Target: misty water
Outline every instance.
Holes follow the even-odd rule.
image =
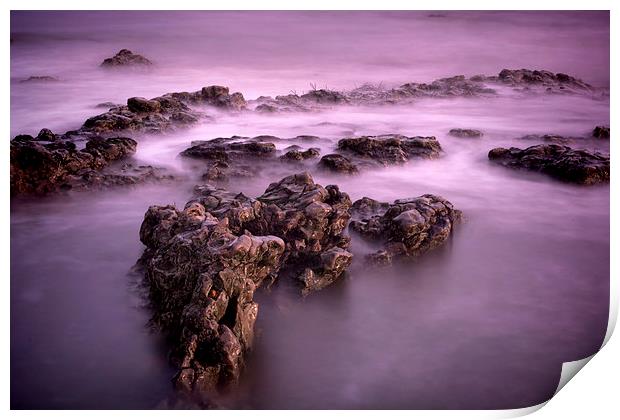
[[[256,197],[272,182],[307,169],[321,185],[336,184],[354,200],[367,196],[387,201],[429,193],[445,196],[466,218],[446,245],[410,263],[371,270],[357,257],[344,280],[302,301],[283,287],[259,291],[258,339],[239,388],[220,402],[228,408],[517,408],[537,404],[551,397],[558,384],[562,363],[591,355],[600,348],[607,326],[609,299],[609,185],[574,186],[537,174],[506,169],[489,163],[486,152],[497,146],[527,147],[538,142],[518,138],[529,133],[587,137],[595,125],[609,125],[609,101],[606,96],[524,95],[508,89],[491,98],[422,99],[405,106],[339,106],[322,112],[277,115],[209,113],[215,118],[193,128],[164,135],[138,135],[137,160],[176,171],[180,181],[98,191],[65,193],[44,197],[11,199],[11,403],[14,408],[157,408],[171,395],[173,368],[168,364],[166,339],[146,326],[150,315],[138,279],[130,271],[144,248],[137,233],[149,204],[185,204],[202,171],[177,155],[194,140],[267,134],[285,138],[311,134],[322,138],[318,142],[296,144],[329,153],[343,137],[394,133],[437,137],[445,153],[437,160],[411,160],[407,165],[366,171],[356,176],[340,176],[316,171],[315,162],[271,167],[252,178],[227,184],[228,189]],[[11,134],[35,134],[44,127],[60,132],[77,128],[88,117],[105,111],[94,106],[101,102],[124,103],[129,96],[153,96],[218,84],[242,92],[247,99],[324,87],[344,90],[369,82],[390,86],[456,75],[496,74],[503,68],[541,68],[574,75],[602,89],[609,86],[609,19],[607,13],[445,13],[433,18],[427,13],[156,13],[13,13],[11,25]],[[151,72],[103,72],[97,64],[122,48],[131,48],[157,63]],[[609,153],[609,141],[583,138],[569,145]],[[481,140],[448,137],[451,128],[477,128],[485,133]],[[33,74],[58,77],[55,83],[19,83]],[[361,256],[372,246],[353,235],[352,253]],[[293,143],[282,141],[275,145],[282,150]]]

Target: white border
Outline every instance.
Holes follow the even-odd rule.
[[[534,412],[532,418],[546,419],[551,418],[574,419],[590,416],[597,418],[616,417],[611,413],[618,413],[617,394],[615,384],[619,370],[618,356],[620,352],[620,345],[617,338],[609,341],[616,321],[618,309],[618,264],[612,257],[611,266],[611,300],[610,321],[603,351],[595,356],[579,375],[579,380],[571,381],[549,403],[525,409],[498,411],[317,411],[212,411],[205,413],[199,411],[187,412],[143,411],[114,411],[114,417],[135,419],[137,417],[160,418],[171,415],[194,416],[213,416],[224,419],[242,416],[250,416],[254,419],[270,419],[287,418],[292,415],[298,418],[330,417],[357,418],[361,416],[387,416],[395,418],[503,418],[523,415]],[[515,2],[501,2],[474,0],[464,2],[439,0],[432,3],[385,0],[377,2],[346,0],[298,0],[294,2],[279,0],[264,0],[259,2],[232,0],[218,3],[183,0],[171,2],[112,0],[86,3],[74,0],[58,0],[53,2],[41,0],[3,1],[6,8],[2,16],[2,26],[8,39],[10,28],[10,10],[228,10],[254,10],[258,9],[277,10],[416,10],[611,10],[611,75],[615,74],[618,69],[615,51],[617,31],[615,27],[616,14],[611,5],[615,2],[602,0],[553,2],[546,0],[522,0]],[[10,312],[9,273],[9,165],[8,146],[1,149],[4,166],[0,188],[4,202],[0,209],[4,223],[0,227],[4,240],[1,252],[4,294],[3,321],[5,344],[1,350],[2,395],[5,409],[10,407],[10,377],[9,318]],[[3,84],[2,114],[7,142],[9,137],[10,93],[10,48],[6,38],[1,47],[5,61]],[[79,411],[11,411],[10,416],[18,418],[44,417],[51,418],[83,417],[86,413]],[[617,215],[619,210],[617,189],[614,184],[616,166],[612,164],[611,203],[611,215]],[[618,255],[618,223],[612,216],[611,225],[611,255]],[[617,127],[613,109],[613,98],[617,97],[617,86],[612,82],[612,126]],[[96,418],[107,418],[109,413],[92,411],[86,415]],[[614,157],[618,149],[612,139],[611,153]],[[567,364],[573,370],[579,363]]]

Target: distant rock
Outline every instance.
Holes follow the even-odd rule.
[[[301,161],[309,159],[318,158],[320,154],[320,150],[317,148],[308,148],[307,150],[303,151],[299,149],[295,149],[287,151],[284,155],[280,156],[280,159],[286,161]]]
[[[133,52],[127,49],[122,49],[114,56],[103,60],[101,67],[109,68],[130,67],[138,67],[151,66],[153,63],[141,55],[133,53]]]
[[[382,242],[383,248],[377,252],[367,255],[367,260],[373,264],[380,265],[389,265],[396,259],[411,258],[422,254],[443,244],[451,236],[455,224],[461,220],[462,214],[459,210],[454,209],[452,204],[441,197],[429,193],[419,197],[396,200],[393,204],[381,202],[365,197],[353,203],[351,210],[353,220],[349,223],[349,228],[368,239]]]
[[[95,108],[104,108],[109,109],[123,106],[122,104],[118,104],[113,102],[103,102],[96,105],[95,104]]]
[[[593,137],[601,139],[609,139],[610,137],[610,127],[604,126],[596,126],[593,131],[592,134]]]
[[[571,147],[555,144],[541,144],[522,149],[513,147],[508,149],[498,148],[489,151],[488,156],[491,161],[510,168],[521,169],[544,173],[562,181],[587,185],[609,182],[610,170],[610,160],[608,155],[570,148]]]
[[[27,79],[21,80],[20,83],[42,83],[55,82],[59,82],[59,79],[55,77],[51,76],[31,76]]]
[[[454,136],[452,137],[467,138],[479,138],[483,136],[483,134],[481,131],[473,129],[462,129],[456,128],[449,131],[449,135]]]

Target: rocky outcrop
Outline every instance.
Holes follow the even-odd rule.
[[[256,159],[274,157],[276,153],[276,147],[273,143],[261,141],[253,139],[237,141],[233,141],[229,138],[218,138],[213,140],[201,141],[192,141],[191,147],[181,152],[182,156],[206,160],[210,160],[224,162],[238,161],[244,159]]]
[[[385,265],[392,263],[393,259],[411,258],[422,254],[443,244],[451,236],[455,224],[461,220],[462,214],[459,210],[454,209],[452,204],[441,197],[429,193],[419,197],[397,200],[392,204],[381,202],[365,197],[355,202],[351,208],[353,219],[348,227],[352,230],[358,232],[361,236],[374,241],[380,241],[383,246],[380,250],[367,256],[367,260],[374,264]]]
[[[596,126],[593,130],[592,135],[593,137],[601,139],[609,139],[610,137],[610,127],[606,126]]]
[[[490,160],[503,166],[511,168],[522,169],[544,173],[562,181],[587,185],[608,182],[610,174],[610,160],[608,155],[570,148],[571,147],[555,144],[540,144],[523,149],[515,148],[497,148],[489,151],[488,156]]]
[[[335,172],[346,174],[354,174],[359,172],[358,167],[347,158],[339,154],[329,154],[323,156],[320,160],[318,166],[320,168]]]
[[[71,137],[109,133],[160,133],[191,125],[208,117],[197,107],[208,106],[237,111],[245,108],[245,101],[240,93],[230,94],[228,88],[220,86],[210,86],[194,93],[184,92],[169,93],[162,96],[149,99],[138,97],[132,97],[127,100],[127,105],[110,108],[107,112],[87,119],[79,130],[69,132],[65,135]]]
[[[408,137],[400,135],[383,135],[381,136],[368,136],[353,138],[346,138],[339,141],[337,148],[341,153],[368,161],[384,165],[402,164],[415,157],[428,158],[434,158],[439,157],[442,150],[440,144],[435,137]]]
[[[180,369],[175,379],[176,388],[190,394],[207,394],[237,382],[252,344],[258,305],[253,299],[254,290],[264,283],[272,284],[276,278],[293,280],[304,295],[322,288],[339,279],[351,262],[352,256],[347,250],[349,239],[344,233],[349,217],[350,199],[335,186],[322,187],[314,182],[308,172],[290,176],[270,185],[262,196],[253,199],[208,185],[197,186],[193,197],[181,211],[173,206],[152,206],[146,213],[140,231],[140,239],[147,247],[141,260],[146,272],[146,280],[154,310],[154,322],[168,332],[174,347],[173,360]]]
[[[500,82],[515,87],[543,87],[547,92],[560,93],[575,93],[592,92],[595,88],[581,80],[569,75],[562,73],[555,73],[544,70],[539,70],[519,69],[515,70],[503,69],[497,77],[486,78],[487,80]]]
[[[479,138],[483,136],[483,134],[480,130],[470,129],[462,129],[456,128],[449,131],[449,135],[454,136],[452,137],[467,138]]]
[[[115,187],[122,186],[130,186],[153,182],[162,182],[175,180],[177,177],[169,172],[164,168],[160,168],[149,165],[139,165],[132,163],[125,163],[119,166],[111,166],[98,170],[86,168],[68,176],[61,186],[64,190],[68,189],[80,191]]]
[[[80,174],[84,170],[100,170],[112,162],[130,156],[135,152],[137,144],[133,139],[120,137],[116,138],[91,138],[82,150],[78,150],[75,143],[61,140],[49,130],[43,129],[36,138],[22,135],[11,140],[10,161],[11,195],[30,193],[41,194],[50,192],[62,187],[71,176]]]
[[[112,57],[104,59],[100,66],[106,68],[140,67],[151,66],[153,63],[141,55],[134,53],[127,49],[121,49],[117,54]]]

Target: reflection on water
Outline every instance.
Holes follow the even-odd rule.
[[[540,403],[554,392],[563,362],[588,356],[599,348],[606,330],[609,294],[609,186],[581,187],[560,183],[540,175],[507,170],[490,164],[485,155],[492,147],[535,143],[515,138],[536,132],[581,136],[609,120],[609,102],[558,96],[521,98],[423,100],[410,107],[344,108],[322,113],[279,116],[219,116],[215,122],[166,136],[139,138],[138,159],[184,172],[189,178],[173,185],[149,185],[97,193],[76,193],[42,199],[21,199],[11,202],[11,398],[13,408],[154,408],[169,395],[171,374],[162,337],[147,330],[148,310],[130,270],[142,251],[137,234],[144,213],[151,204],[185,203],[200,173],[176,156],[190,141],[221,136],[271,134],[286,138],[306,133],[323,137],[318,146],[327,154],[343,136],[392,133],[437,136],[445,152],[443,158],[342,177],[314,171],[311,165],[274,167],[241,185],[231,181],[229,189],[259,195],[269,183],[306,167],[320,184],[336,183],[354,199],[368,196],[385,201],[428,193],[441,194],[464,212],[465,220],[447,245],[413,263],[377,271],[365,269],[358,257],[345,281],[302,302],[277,289],[256,294],[260,305],[257,344],[241,388],[223,404],[235,408],[515,408]],[[169,41],[155,45],[146,37],[161,20],[138,21],[128,34],[127,17],[79,42],[74,36],[84,30],[80,21],[63,37],[16,36],[12,48],[12,78],[23,78],[45,70],[64,79],[57,85],[12,84],[12,133],[33,132],[44,126],[59,130],[74,128],[95,112],[94,103],[137,95],[154,96],[168,91],[193,90],[211,83],[231,84],[237,90],[259,94],[286,93],[289,88],[303,89],[310,71],[306,55],[319,50],[336,64],[324,66],[320,77],[334,85],[348,83],[341,67],[361,58],[352,52],[341,59],[319,36],[300,57],[253,54],[249,58],[242,52],[276,44],[266,22],[274,17],[267,13],[254,21],[253,31],[238,24],[239,36],[226,38],[240,49],[234,56],[222,45],[211,52],[217,64],[207,66],[208,51],[198,49],[204,76],[199,78],[189,50],[172,48],[180,42],[196,42],[190,30],[179,31],[179,19],[168,19]],[[299,40],[325,27],[321,35],[349,43],[352,29],[371,21],[363,35],[383,46],[382,25],[394,25],[390,46],[412,42],[403,32],[446,27],[442,17],[426,23],[423,15],[361,15],[346,26],[341,40],[337,15],[326,15],[316,22],[303,13],[281,23]],[[493,73],[514,63],[512,54],[479,62],[468,59],[450,64],[437,58],[395,61],[396,52],[386,49],[384,56],[369,58],[356,77],[369,79],[422,80],[459,73]],[[511,48],[543,51],[573,28],[584,38],[583,50],[596,56],[589,68],[576,66],[568,55],[547,55],[541,65],[605,83],[600,54],[588,49],[586,40],[598,39],[608,26],[585,29],[600,15],[568,15],[551,31],[543,14],[527,22],[534,34],[548,34],[549,46],[534,43],[534,35],[523,35]],[[164,66],[153,74],[110,75],[87,69],[123,46],[137,49]],[[476,27],[471,39],[456,37],[461,48],[501,21],[497,40],[488,42],[489,55],[495,42],[524,23],[521,15],[448,14],[458,31]],[[200,26],[200,15],[190,14],[189,27],[222,38],[221,26],[231,22],[233,14]],[[483,139],[457,139],[445,134],[454,127],[477,128],[485,132]],[[21,32],[56,33],[55,27],[37,26],[24,15],[17,15]],[[609,151],[608,141],[581,140],[576,146]],[[353,253],[361,256],[368,245],[354,236]],[[178,53],[180,62],[174,70],[164,63]],[[418,43],[433,44],[433,37],[426,32]],[[269,73],[277,63],[281,73]]]

